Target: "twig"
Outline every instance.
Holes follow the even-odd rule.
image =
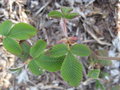
[[[120,60],[120,57],[109,57],[99,56],[95,56],[99,59],[97,60]]]
[[[67,24],[66,26],[67,20],[66,19],[62,19],[61,17],[60,24],[60,25],[66,38],[68,37],[67,28]]]
[[[95,56],[93,57],[99,60],[120,60],[120,57],[108,57],[96,55],[96,53],[92,51],[92,56]]]
[[[47,41],[48,46],[50,43],[50,42],[47,32],[45,28],[42,29],[42,30],[44,34]]]
[[[93,39],[89,40],[85,40],[80,43],[92,43],[97,41]],[[98,38],[99,40],[103,40],[103,38]]]
[[[52,0],[49,0],[49,1],[36,12],[35,15],[36,16],[46,7],[50,4]]]
[[[105,42],[99,40],[101,39],[98,39],[96,35],[92,32],[90,32],[92,31],[87,29],[88,25],[87,23],[83,23],[83,25],[88,34],[90,34],[99,44],[104,45],[110,46],[112,44]]]

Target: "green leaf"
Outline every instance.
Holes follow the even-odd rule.
[[[94,59],[94,63],[97,63],[103,66],[107,66],[112,65],[112,61],[110,60],[100,60],[94,57],[93,57]],[[104,50],[99,50],[95,51],[95,54],[99,56],[101,56],[104,57],[102,56],[108,57],[108,51]]]
[[[15,68],[10,68],[9,70],[13,72],[18,72],[23,69],[21,68],[23,67],[19,67]]]
[[[27,42],[23,42],[21,43],[20,44],[20,45],[22,49],[22,55],[21,56],[22,60],[27,60],[30,55],[29,54],[30,50],[30,46]]]
[[[95,83],[96,89],[97,90],[106,90],[103,84],[98,80],[97,79]]]
[[[3,43],[4,46],[6,50],[13,54],[17,55],[21,55],[22,51],[21,47],[20,46],[17,41],[16,41],[11,38],[7,37],[8,38],[4,38]]]
[[[83,44],[76,44],[71,47],[71,52],[77,55],[82,57],[85,56],[89,56],[91,53],[91,51],[88,46],[87,46]]]
[[[41,40],[38,40],[35,45],[31,47],[30,51],[30,55],[35,58],[36,57],[37,57],[43,52],[46,47],[46,45],[47,45],[45,41]]]
[[[97,79],[99,77],[100,71],[99,69],[93,69],[95,70],[90,70],[88,73],[88,77],[95,79]]]
[[[63,17],[61,12],[57,11],[52,11],[51,12],[50,11],[48,15],[49,17],[58,18],[62,18]]]
[[[81,80],[82,80],[83,75],[82,74],[82,64],[74,57],[72,53],[68,53],[68,54],[65,59],[62,65],[61,70],[61,74],[64,80],[68,82],[71,86],[78,86],[79,85]]]
[[[58,45],[54,45],[50,51],[50,55],[53,57],[57,57],[64,56],[68,51],[67,45],[63,44],[56,44]]]
[[[103,66],[107,66],[112,65],[112,61],[108,60],[100,60],[96,59],[95,58],[94,63],[97,63]]]
[[[80,15],[77,13],[70,13],[63,16],[67,19],[72,19]]]
[[[44,69],[49,70],[47,71],[53,72],[57,71],[61,69],[61,66],[65,57],[63,56],[64,57],[54,58],[48,56],[42,55],[40,57],[36,59],[36,64],[37,62],[38,66],[40,66]]]
[[[32,26],[28,24],[24,23],[18,23],[17,25],[16,23],[10,31],[8,35],[10,37],[20,40],[25,40],[35,35],[37,30],[35,30],[37,29]]]
[[[0,24],[0,34],[6,36],[7,36],[10,30],[13,25],[13,23],[11,21],[8,20],[4,21],[4,22]]]
[[[67,14],[71,12],[72,10],[73,12],[73,9],[69,7],[62,7],[61,10],[63,14]]]
[[[29,69],[33,74],[38,76],[39,75],[43,73],[43,70],[36,64],[35,60],[33,60],[29,62],[28,67]]]

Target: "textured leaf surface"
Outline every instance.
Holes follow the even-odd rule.
[[[63,62],[64,58],[64,56],[62,57],[56,58],[48,57],[50,56],[41,55],[40,57],[36,59],[36,63],[43,68],[51,72],[53,72],[57,71],[61,69],[61,66]]]
[[[13,24],[11,21],[7,20],[8,21],[4,21],[4,22],[0,24],[0,34],[6,36],[7,36],[7,35],[9,32]]]
[[[71,47],[71,52],[77,55],[82,57],[83,56],[88,56],[92,53],[91,52],[88,46],[87,46],[83,44],[76,44]]]
[[[38,40],[34,46],[32,47],[31,47],[30,51],[30,55],[33,57],[37,57],[43,52],[46,47],[46,45],[47,45],[45,41],[41,40]]]
[[[29,62],[28,67],[31,72],[36,75],[39,75],[43,73],[42,69],[36,64],[35,60],[33,60]]]
[[[65,59],[62,65],[61,70],[61,74],[64,80],[68,82],[71,86],[78,86],[79,85],[81,80],[82,80],[83,75],[82,74],[82,64],[70,53],[69,52]]]
[[[50,17],[57,18],[61,18],[62,17],[62,13],[58,11],[52,11],[47,15]]]
[[[90,70],[88,73],[88,77],[95,79],[97,79],[99,77],[100,71],[99,69],[93,69],[95,70]]]
[[[22,54],[21,58],[24,60],[26,60],[30,55],[29,56],[30,49],[30,45],[26,42],[22,42],[20,45],[22,49]]]
[[[28,24],[24,23],[18,23],[17,25],[16,23],[10,31],[8,35],[10,35],[8,36],[19,40],[25,40],[35,35],[37,30],[32,26]]]
[[[21,55],[22,51],[22,49],[18,43],[18,42],[8,37],[6,38],[4,38],[3,43],[4,46],[6,50],[13,54],[17,55]]]
[[[50,51],[50,55],[53,57],[59,57],[65,55],[68,51],[68,49],[66,45],[64,44],[58,44],[54,46],[53,46],[51,50]]]

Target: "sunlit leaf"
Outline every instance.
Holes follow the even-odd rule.
[[[61,10],[63,14],[67,14],[71,12],[73,9],[69,7],[62,7]]]
[[[31,72],[36,75],[39,75],[43,73],[43,70],[36,64],[35,60],[33,60],[29,62],[28,67]]]
[[[89,56],[91,53],[91,51],[87,45],[81,44],[76,44],[71,47],[71,52],[77,55],[82,57],[85,56]]]
[[[7,36],[9,32],[13,25],[13,23],[11,21],[7,20],[3,22],[0,24],[0,34],[6,36]]]
[[[68,51],[68,49],[66,45],[64,44],[56,44],[58,45],[54,45],[50,51],[50,55],[53,57],[59,57],[65,55]]]
[[[18,43],[18,42],[12,39],[12,38],[6,37],[8,38],[4,38],[3,43],[4,46],[6,50],[13,54],[17,55],[21,55],[22,51],[22,49]]]
[[[50,11],[48,15],[49,17],[58,18],[62,18],[63,17],[61,12],[57,11],[52,11],[51,12]]]
[[[92,69],[94,70],[90,70],[88,73],[88,77],[95,79],[97,79],[99,77],[100,71],[99,69]]]
[[[79,85],[81,80],[82,80],[83,75],[82,74],[82,64],[72,55],[74,54],[69,53],[68,54],[65,59],[62,65],[61,70],[61,74],[64,80],[68,82],[71,86],[78,86]]]
[[[45,55],[41,55],[40,57],[36,59],[36,63],[44,69],[46,69],[48,71],[53,72],[57,71],[61,69],[61,66],[63,62],[64,58],[64,56],[57,58],[50,57]]]
[[[77,13],[70,13],[63,16],[67,19],[72,19],[80,15]]]
[[[35,58],[36,57],[37,57],[43,52],[46,47],[46,45],[47,45],[45,41],[41,40],[38,40],[35,45],[31,47],[30,51],[30,55]]]
[[[10,31],[8,35],[10,37],[20,40],[25,40],[35,35],[37,30],[35,30],[37,29],[32,26],[28,24],[24,23],[17,23],[19,24],[15,24]]]

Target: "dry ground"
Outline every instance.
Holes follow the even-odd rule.
[[[68,25],[67,29],[68,27],[69,36],[77,36],[78,38],[78,43],[84,43],[90,46],[90,48],[94,50],[101,49],[105,49],[114,53],[109,55],[112,56],[119,56],[119,51],[117,46],[119,42],[118,38],[117,37],[117,13],[118,15],[117,6],[117,0],[0,0],[0,22],[5,21],[3,20],[9,19],[15,23],[20,22],[25,22],[31,24],[37,28],[38,29],[38,33],[36,36],[29,40],[29,42],[34,43],[39,39],[43,39],[47,41],[48,45],[52,45],[56,44],[59,40],[63,38],[64,36],[59,24],[59,20],[50,18],[46,15],[52,10],[59,10],[61,6],[66,6],[70,7],[74,9],[74,12],[79,12],[80,16],[74,19],[69,21]],[[78,87],[70,87],[67,83],[63,81],[59,73],[60,72],[54,73],[46,72],[46,73],[40,76],[33,76],[26,68],[22,70],[19,74],[12,73],[8,70],[12,65],[12,67],[21,66],[22,64],[20,60],[16,57],[5,51],[5,50],[2,45],[2,39],[0,39],[0,84],[1,90],[7,90],[6,88],[10,89],[11,90],[67,90],[93,90],[94,86],[95,85],[81,85]],[[110,83],[105,87],[108,87],[108,90],[111,85],[119,84],[120,82],[120,76],[116,80],[118,81],[111,80]],[[119,65],[113,69],[118,71],[112,72],[115,73],[120,74],[119,69]],[[114,76],[111,71],[110,70],[111,78],[113,78]],[[114,64],[119,63],[118,61],[113,61]],[[110,66],[108,70],[111,68]]]

